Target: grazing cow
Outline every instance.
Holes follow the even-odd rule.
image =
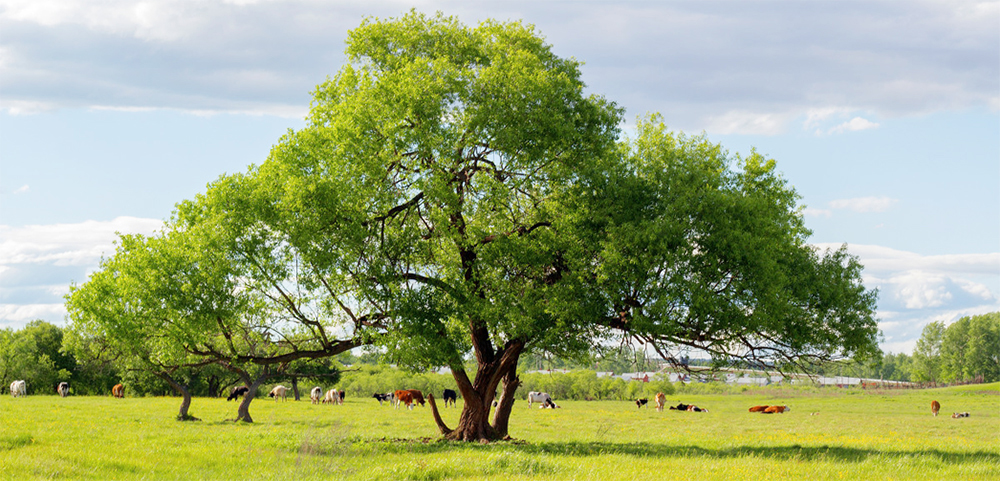
[[[555,405],[548,393],[540,392],[528,392],[528,407],[530,408],[533,402],[543,403],[543,408],[550,404],[552,408],[553,407],[558,408],[559,406]]]
[[[26,384],[24,380],[14,380],[10,386],[10,390],[12,397],[22,397],[26,396]]]
[[[393,403],[395,409],[399,409],[398,408],[400,404],[404,404],[409,408],[413,401],[411,396],[408,391],[404,390],[396,390],[394,393],[394,397],[395,399]]]
[[[540,408],[545,409],[549,409],[560,408],[560,406],[556,405],[552,400],[551,398],[546,398],[545,402],[540,406]]]
[[[933,416],[937,416],[939,412],[941,407],[939,402],[935,400],[931,402],[931,408]]]
[[[323,391],[321,387],[315,386],[317,387],[312,388],[311,393],[311,403],[316,404],[320,403],[322,395],[323,395]]]
[[[233,400],[242,397],[249,391],[249,387],[245,386],[237,386],[239,387],[234,387],[231,393],[227,398],[227,401]]]
[[[112,389],[112,393],[113,397],[118,398],[123,398],[123,389],[124,389],[123,385],[119,383],[115,385]]]
[[[396,399],[394,405],[398,410],[399,404],[405,404],[407,408],[412,410],[414,404],[418,403],[422,406],[426,403],[422,395],[422,392],[418,390],[397,390],[394,394]]]
[[[447,408],[450,401],[452,406],[455,406],[457,399],[457,395],[456,391],[449,389],[444,389],[442,397]]]
[[[648,404],[648,398],[640,398],[642,399],[637,399],[635,402],[637,406],[637,408],[640,408]]]
[[[952,418],[956,419],[959,418],[963,418],[970,417],[970,413],[966,412],[961,412],[963,413],[953,413]]]
[[[289,389],[281,385],[277,385],[269,393],[269,397],[274,398],[276,402],[280,398],[284,401],[288,401],[286,396]]]
[[[767,405],[761,405],[759,406],[750,407],[749,412],[753,413],[754,412],[763,412],[770,407]]]
[[[790,411],[790,408],[786,405],[782,406],[770,406],[763,411],[764,415],[765,414],[784,413]]]
[[[661,392],[662,393],[658,393],[655,397],[656,409],[658,412],[662,412],[665,405],[665,394]]]
[[[341,405],[343,404],[343,397],[341,392],[334,388],[327,391],[322,401],[322,403],[336,404]]]
[[[391,403],[394,397],[393,393],[382,394],[378,393],[373,393],[372,397],[377,400],[382,406],[384,401],[387,401]]]
[[[57,388],[57,392],[61,397],[65,397],[68,395],[69,389],[69,384],[66,382],[62,382],[58,384]]]

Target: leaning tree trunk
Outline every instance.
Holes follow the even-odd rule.
[[[515,399],[516,391],[521,384],[519,377],[516,372],[516,364],[509,368],[502,381],[502,392],[498,401],[493,420],[493,427],[497,436],[503,439],[509,438],[508,429],[510,415],[512,411]]]
[[[298,387],[298,377],[296,376],[292,376],[291,379],[292,388],[294,395],[294,400],[296,401],[300,401],[300,395]]]
[[[180,421],[198,421],[198,419],[188,413],[191,402],[191,397],[190,392],[187,387],[182,385],[166,372],[159,372],[155,374],[165,381],[176,391],[182,396],[182,401],[177,418]]]
[[[269,371],[264,369],[263,373],[255,380],[249,383],[250,385],[248,390],[243,397],[238,408],[238,414],[235,421],[241,421],[249,423],[253,422],[252,418],[249,412],[249,406],[256,394],[259,388],[270,376]],[[249,381],[249,376],[247,376],[244,381]]]

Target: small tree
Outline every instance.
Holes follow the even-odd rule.
[[[944,337],[945,327],[943,321],[936,321],[927,324],[923,329],[922,334],[916,345],[912,358],[913,364],[912,376],[914,381],[922,381],[937,382],[941,380],[941,348]]]
[[[354,335],[342,340],[333,336],[333,329],[343,327],[339,317],[330,314],[331,295],[280,237],[260,225],[254,210],[227,209],[230,202],[240,202],[242,208],[253,204],[252,187],[239,182],[239,178],[223,178],[199,199],[179,204],[177,216],[156,237],[122,235],[115,255],[105,260],[85,284],[72,287],[66,301],[72,325],[86,336],[99,339],[127,369],[147,369],[164,379],[184,396],[180,418],[185,419],[191,393],[170,375],[179,368],[204,366],[215,363],[237,374],[250,389],[239,405],[236,419],[252,423],[248,408],[259,386],[293,361],[334,356],[360,344]]]

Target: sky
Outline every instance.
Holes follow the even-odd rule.
[[[884,351],[910,353],[927,323],[1000,310],[1000,1],[678,1],[368,1],[0,0],[0,327],[18,329],[35,318],[65,325],[63,298],[72,283],[82,283],[114,249],[115,232],[153,234],[179,201],[193,197],[219,176],[259,164],[287,130],[303,128],[313,89],[345,64],[345,34],[368,17],[395,17],[413,9],[430,14],[440,11],[472,26],[488,18],[533,24],[558,55],[580,59],[588,91],[610,99],[626,109],[626,134],[638,117],[659,112],[671,129],[708,136],[735,156],[755,150],[771,158],[800,196],[811,243],[822,249],[846,246],[864,265],[865,286],[879,289],[878,317]]]

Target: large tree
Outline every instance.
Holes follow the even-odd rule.
[[[636,141],[617,144],[620,110],[599,96],[585,96],[577,61],[556,57],[531,26],[488,21],[470,28],[452,18],[412,13],[396,20],[368,20],[347,36],[349,64],[316,89],[308,126],[285,136],[265,163],[249,172],[271,194],[271,229],[283,232],[308,262],[368,305],[392,329],[369,331],[368,341],[384,347],[395,362],[411,366],[449,365],[465,402],[458,426],[450,428],[434,415],[441,432],[449,439],[488,440],[505,436],[517,385],[516,362],[527,349],[576,354],[613,335],[649,341],[663,352],[682,344],[727,357],[787,366],[845,356],[873,354],[875,347],[874,295],[860,283],[860,265],[842,250],[821,254],[807,247],[796,195],[776,173],[774,162],[755,154],[745,159],[728,157],[718,145],[671,136],[658,122],[644,122]],[[491,423],[488,414],[498,386],[503,391]],[[467,352],[476,360],[473,373],[462,364]]]
[[[447,439],[478,441],[505,437],[519,380],[516,367],[521,354],[532,350],[575,355],[613,338],[646,341],[664,353],[682,344],[720,356],[783,366],[875,351],[874,293],[863,289],[859,264],[842,250],[821,254],[808,247],[795,194],[778,175],[773,162],[755,154],[745,159],[729,157],[717,144],[672,135],[655,119],[642,121],[637,139],[619,142],[620,108],[598,96],[585,94],[578,61],[558,57],[530,25],[488,21],[471,28],[443,15],[427,16],[414,12],[394,20],[369,19],[347,36],[348,64],[316,89],[306,127],[286,134],[264,163],[243,174],[223,177],[194,201],[183,203],[163,235],[141,241],[167,247],[166,256],[151,256],[146,267],[151,283],[115,281],[153,337],[180,347],[178,355],[255,365],[265,369],[363,344],[381,347],[391,361],[410,367],[449,366],[465,403],[457,427],[446,426],[431,401],[436,424]],[[83,323],[102,316],[70,309]],[[493,420],[488,417],[498,388],[503,388]]]

